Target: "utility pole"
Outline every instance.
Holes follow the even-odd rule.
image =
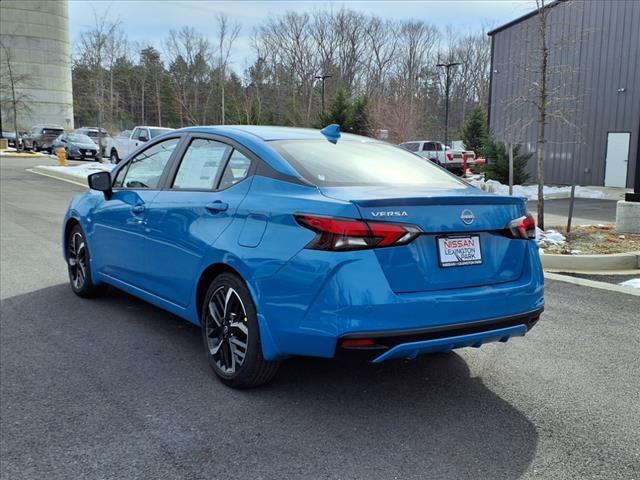
[[[444,67],[446,71],[445,92],[445,121],[444,144],[448,146],[448,139],[449,107],[450,85],[450,69],[455,66],[460,65],[460,62],[451,62],[444,64],[440,63],[435,66],[440,67]]]
[[[325,80],[332,77],[332,75],[318,75],[313,78],[318,79],[322,80],[321,98],[322,110],[324,113],[325,107]]]

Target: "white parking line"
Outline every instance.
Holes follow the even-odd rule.
[[[31,173],[44,176],[58,180],[64,181],[70,183],[80,186],[88,188],[88,185],[85,183],[81,183],[70,179],[48,174],[30,169],[25,170]]]
[[[546,278],[572,284],[605,290],[637,296],[640,296],[640,289],[637,289],[629,287],[624,287],[619,285],[602,282],[554,273],[546,272],[544,274],[545,278]]]

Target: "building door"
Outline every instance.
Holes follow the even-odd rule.
[[[610,187],[626,187],[630,140],[630,132],[612,132],[608,133],[607,142],[604,185]]]

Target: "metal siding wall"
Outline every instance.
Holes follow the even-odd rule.
[[[551,88],[559,88],[563,95],[577,98],[571,119],[578,128],[570,128],[557,122],[548,124],[545,167],[545,181],[549,183],[570,183],[576,161],[576,181],[580,184],[603,185],[604,179],[607,133],[611,131],[632,131],[627,184],[632,187],[635,172],[640,120],[640,82],[635,81],[640,75],[640,2],[633,0],[611,1],[567,2],[551,8],[548,18],[549,44],[554,46],[550,56],[550,67],[567,66],[551,76]],[[536,63],[532,56],[537,50],[538,17],[534,16],[494,34],[494,68],[492,72],[491,113],[491,127],[498,138],[505,140],[514,139],[514,131],[520,132],[519,138],[525,150],[535,152],[537,136],[537,110],[530,105],[515,109],[508,106],[514,97],[524,94],[535,74],[523,70],[524,63]],[[531,160],[529,169],[535,178],[535,159]],[[625,92],[619,93],[617,88],[626,88]],[[522,124],[528,123],[528,128],[522,128]]]

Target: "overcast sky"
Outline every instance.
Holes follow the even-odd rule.
[[[530,11],[535,8],[535,0],[514,0],[386,1],[260,1],[250,0],[222,1],[200,0],[70,0],[71,41],[76,40],[82,31],[91,28],[95,13],[100,16],[107,10],[110,17],[121,20],[123,29],[131,40],[153,45],[161,51],[169,31],[187,25],[212,38],[215,36],[215,16],[217,12],[224,12],[243,26],[234,50],[233,60],[235,69],[243,70],[247,61],[253,61],[253,54],[250,47],[250,38],[254,28],[266,18],[289,10],[301,12],[325,8],[338,9],[343,6],[359,11],[376,15],[385,19],[418,19],[443,27],[453,25],[462,33],[470,31],[474,32],[501,25]]]

